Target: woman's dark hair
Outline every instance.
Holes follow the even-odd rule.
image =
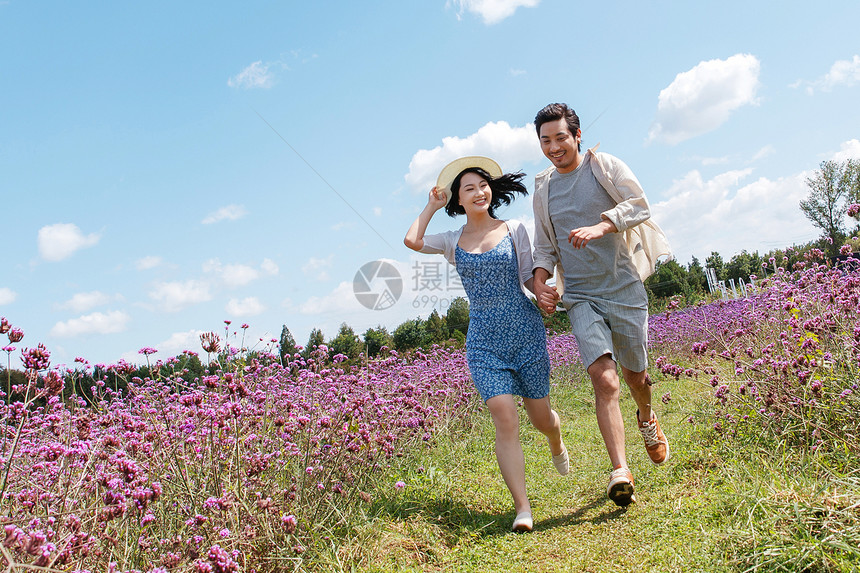
[[[526,196],[528,191],[521,181],[526,175],[521,172],[507,174],[494,178],[490,174],[478,167],[469,167],[460,172],[451,183],[451,197],[445,208],[446,213],[452,217],[465,213],[464,209],[459,203],[459,193],[461,178],[467,173],[474,173],[487,181],[492,192],[492,197],[488,211],[491,217],[496,218],[494,211],[502,205],[509,205],[518,193]]]
[[[540,138],[540,127],[545,123],[562,119],[565,120],[572,136],[576,137],[576,133],[580,128],[580,120],[574,110],[570,108],[564,103],[554,103],[546,106],[537,113],[534,122],[537,133]],[[581,143],[578,143],[578,150],[581,151]]]

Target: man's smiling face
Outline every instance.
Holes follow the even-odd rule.
[[[571,133],[566,121],[562,118],[554,121],[547,122],[541,125],[539,137],[542,150],[544,154],[555,166],[560,173],[568,173],[572,171],[579,165],[581,158],[578,148],[581,131],[577,130],[576,134]]]

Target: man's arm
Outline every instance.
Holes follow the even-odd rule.
[[[533,262],[534,268],[540,267],[546,270],[551,278],[558,263],[558,253],[552,237],[554,231],[548,218],[545,202],[547,200],[546,193],[536,190],[540,186],[536,181],[536,189],[533,201],[533,210],[535,218],[534,243],[534,247]]]
[[[627,165],[619,159],[606,153],[595,154],[597,168],[594,172],[598,180],[611,196],[616,203],[616,207],[602,213],[601,218],[612,223],[615,227],[617,232],[622,232],[641,223],[650,218],[650,207],[641,184]]]

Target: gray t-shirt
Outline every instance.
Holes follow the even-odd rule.
[[[610,233],[599,239],[590,241],[583,249],[575,249],[568,240],[569,232],[576,228],[595,225],[601,221],[601,213],[614,208],[616,204],[606,191],[601,187],[588,163],[590,156],[586,154],[586,159],[572,173],[562,174],[555,170],[549,181],[548,206],[550,218],[558,243],[561,261],[564,270],[565,298],[578,294],[603,298],[613,298],[611,293],[617,293],[640,281],[621,233]]]

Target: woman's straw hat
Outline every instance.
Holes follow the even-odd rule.
[[[476,167],[482,169],[494,178],[500,177],[503,173],[501,167],[493,160],[489,158],[481,156],[467,156],[454,160],[443,168],[438,176],[436,186],[438,190],[444,192],[449,202],[451,197],[451,191],[450,186],[454,179],[465,169]]]

